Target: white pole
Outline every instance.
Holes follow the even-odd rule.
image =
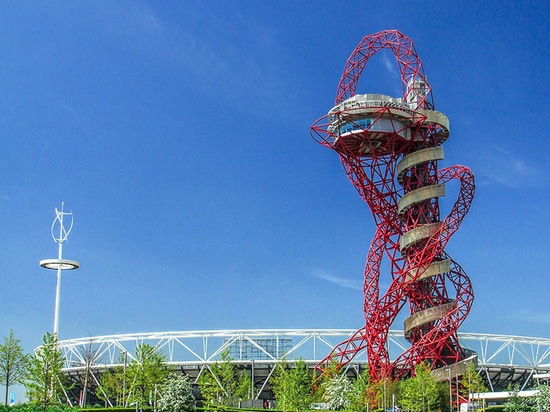
[[[450,412],[453,412],[453,407],[452,402],[453,404],[452,387],[452,381],[451,368],[449,368],[449,392]]]
[[[57,268],[57,276],[56,297],[55,305],[54,324],[54,331],[53,331],[56,338],[58,337],[59,313],[60,298],[61,278],[61,268]]]
[[[456,392],[457,408],[457,412],[461,411],[460,410],[460,406],[459,391],[459,378],[458,371],[455,375],[456,381]]]
[[[57,275],[56,298],[55,303],[54,326],[54,335],[58,338],[59,319],[60,301],[61,279],[62,270],[60,264],[57,269]],[[57,215],[59,219],[60,225],[59,232],[60,230],[58,245],[58,258],[61,262],[62,258],[63,228],[63,214],[64,204],[62,201],[61,214],[56,210]]]

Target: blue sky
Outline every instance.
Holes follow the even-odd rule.
[[[39,260],[57,256],[49,228],[62,201],[74,215],[75,225],[64,248],[64,257],[80,261],[81,269],[63,274],[60,323],[60,339],[121,333],[209,329],[284,328],[359,328],[363,325],[361,285],[364,262],[374,230],[372,215],[346,177],[336,154],[312,141],[309,125],[331,109],[345,62],[363,36],[386,29],[398,29],[413,40],[433,89],[435,106],[451,119],[451,138],[444,144],[446,157],[442,165],[464,164],[475,172],[478,190],[470,212],[446,249],[472,279],[476,300],[462,331],[550,337],[549,285],[546,258],[549,249],[548,98],[550,91],[550,5],[541,1],[434,2],[360,1],[186,1],[29,1],[0,2],[0,189],[1,333],[15,332],[29,351],[38,344],[43,333],[52,330],[56,273],[38,267]],[[399,96],[401,86],[392,56],[379,54],[368,64],[357,91]],[[444,215],[456,196],[450,190],[442,205]]]

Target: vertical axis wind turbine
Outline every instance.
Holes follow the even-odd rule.
[[[62,254],[63,242],[67,240],[68,236],[72,229],[73,225],[73,219],[72,212],[64,212],[64,203],[62,202],[61,210],[55,209],[56,216],[52,224],[51,229],[52,238],[58,245],[58,255],[57,259],[49,259],[41,260],[39,264],[41,267],[57,271],[57,277],[56,294],[54,316],[54,333],[58,338],[59,322],[60,299],[61,281],[62,270],[71,270],[78,269],[80,266],[79,262],[73,260],[63,259]],[[70,223],[68,229],[64,226],[64,216],[70,217]],[[56,237],[55,228],[57,222],[59,224],[58,237]]]

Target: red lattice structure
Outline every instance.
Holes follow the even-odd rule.
[[[322,373],[335,361],[339,367],[345,366],[357,353],[366,349],[371,376],[375,379],[403,377],[411,373],[418,362],[425,362],[434,370],[449,371],[467,357],[457,338],[457,331],[469,312],[474,297],[469,279],[462,269],[444,250],[451,236],[456,232],[469,208],[475,192],[474,178],[469,168],[460,165],[438,170],[438,162],[444,158],[442,145],[450,135],[449,120],[445,115],[435,110],[431,89],[412,41],[394,29],[366,36],[348,59],[338,87],[335,106],[311,126],[311,134],[319,143],[337,152],[347,175],[372,212],[376,229],[366,260],[363,289],[365,325],[347,340],[339,344],[317,367]],[[401,75],[403,96],[398,98],[377,94],[356,94],[358,81],[369,59],[381,49],[389,49],[395,56]],[[404,334],[412,346],[391,362],[386,344],[389,328],[407,303],[411,314],[405,321]],[[439,198],[445,195],[445,184],[452,180],[460,181],[458,197],[447,216],[441,218]],[[389,262],[389,276],[382,278],[382,282],[391,284],[385,292],[380,290],[382,261]]]

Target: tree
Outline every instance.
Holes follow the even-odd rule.
[[[207,405],[216,405],[237,406],[239,401],[254,396],[249,392],[252,385],[251,379],[245,371],[238,371],[235,367],[229,354],[229,350],[225,350],[220,356],[220,361],[213,364],[207,369],[204,370],[199,377],[198,381],[202,397]]]
[[[123,384],[124,386],[123,372],[120,367],[115,367],[115,370],[106,370],[101,374],[100,381],[100,385],[96,389],[96,396],[105,403],[105,406],[114,404],[124,406],[124,401],[122,392]]]
[[[29,357],[24,352],[19,339],[14,338],[13,330],[10,330],[9,337],[4,337],[4,343],[0,347],[0,384],[5,385],[5,405],[8,405],[8,395],[10,386],[19,383],[23,384]]]
[[[508,389],[510,396],[504,404],[504,412],[530,412],[534,410],[529,404],[528,398],[520,397],[519,394],[520,389],[518,385],[510,386],[509,384]]]
[[[392,401],[394,397],[398,392],[399,388],[399,382],[388,376],[383,376],[379,381],[372,385],[367,396],[371,399],[371,406],[375,406],[375,405],[379,408],[383,408],[388,409],[392,405]]]
[[[127,384],[126,368],[127,358],[127,352],[124,352],[119,355],[118,363],[125,366],[117,366],[112,370],[107,370],[102,373],[100,379],[100,384],[96,389],[96,395],[107,404],[113,407],[113,403],[120,406],[126,406]]]
[[[158,402],[159,410],[162,412],[191,412],[196,410],[195,405],[195,401],[190,380],[186,375],[171,375],[159,390],[160,398]]]
[[[159,352],[155,347],[148,344],[142,343],[137,346],[135,352],[135,357],[129,365],[127,369],[127,381],[129,385],[129,392],[128,401],[142,406],[153,402],[156,392],[157,387],[164,384],[169,374],[169,372],[164,365],[165,360],[165,356]]]
[[[353,385],[347,377],[345,373],[340,373],[322,384],[324,391],[323,398],[328,405],[330,410],[340,410],[348,408],[350,406],[352,397],[354,390]]]
[[[81,381],[83,389],[82,394],[80,401],[80,407],[84,407],[86,405],[88,397],[87,397],[89,388],[93,383],[95,377],[92,369],[94,365],[98,363],[99,359],[99,354],[98,350],[94,347],[91,339],[88,346],[83,348],[81,355],[84,362],[84,366],[85,368],[83,376],[80,376]]]
[[[198,384],[200,389],[201,397],[203,400],[205,405],[215,405],[222,404],[225,399],[225,393],[223,388],[217,377],[215,377],[210,369],[205,368],[201,370],[201,372],[198,378]]]
[[[302,411],[307,409],[311,403],[313,398],[312,393],[313,386],[312,382],[312,378],[309,373],[306,363],[302,359],[295,361],[295,366],[291,369],[285,361],[277,366],[275,371],[270,381],[272,389],[277,400],[278,408],[285,411],[289,410]]]
[[[538,385],[537,388],[539,391],[535,397],[535,403],[537,407],[537,412],[550,412],[550,387],[547,385]]]
[[[57,337],[55,334],[47,333],[43,337],[43,345],[38,348],[30,358],[27,370],[25,385],[28,398],[32,404],[41,406],[45,411],[48,406],[58,405],[62,403],[61,399],[64,394],[64,388],[65,376],[61,371],[64,361],[63,355],[57,346]]]
[[[488,391],[485,385],[482,377],[477,373],[475,362],[471,361],[473,362],[468,363],[466,370],[461,380],[461,394],[464,398],[469,399],[469,395],[475,393],[483,393]]]
[[[372,381],[368,367],[359,375],[352,385],[352,392],[350,396],[350,404],[347,410],[354,411],[365,411],[374,409],[374,403],[376,399],[376,386]]]
[[[412,412],[425,412],[434,411],[439,407],[441,400],[440,401],[439,387],[432,376],[428,367],[422,363],[415,366],[414,376],[402,382],[400,402],[403,408]]]

